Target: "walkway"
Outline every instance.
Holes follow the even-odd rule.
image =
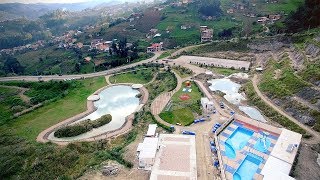
[[[18,94],[23,101],[28,104],[30,103],[30,97],[29,97],[23,94],[25,93],[25,92],[29,90],[29,88],[25,88],[16,86],[12,86],[0,85],[0,87],[14,89],[16,89],[20,91]]]
[[[252,80],[253,85],[254,89],[257,94],[264,102],[275,110],[279,113],[287,118],[291,121],[299,126],[313,136],[311,139],[305,140],[307,142],[311,144],[318,144],[320,141],[320,137],[319,133],[313,130],[309,127],[303,124],[291,116],[289,115],[279,107],[272,103],[272,102],[268,97],[264,96],[260,90],[259,91],[258,85],[259,79],[258,81],[258,76],[255,74]]]
[[[163,124],[167,125],[168,126],[172,126],[170,125],[172,124],[168,123],[160,118],[159,115],[168,103],[175,92],[176,93],[182,87],[183,79],[177,74],[173,71],[172,71],[175,75],[177,79],[177,85],[175,89],[169,92],[165,92],[161,94],[157,97],[154,100],[151,104],[151,111],[152,115],[156,118],[156,120]],[[176,128],[176,132],[178,131]]]

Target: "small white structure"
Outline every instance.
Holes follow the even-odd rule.
[[[205,98],[201,98],[201,104],[203,108],[204,111],[207,112],[212,111],[216,108],[214,108],[214,104],[212,100],[211,102],[208,98],[204,97]]]
[[[133,84],[131,87],[134,89],[139,89],[143,87],[143,85],[141,84]]]
[[[156,133],[157,124],[149,124],[149,127],[146,135],[144,136],[149,137],[155,137]]]
[[[87,99],[89,101],[96,101],[100,99],[100,96],[95,94],[94,95],[90,95]]]
[[[158,138],[150,137],[146,137],[143,142],[144,143],[139,143],[137,150],[138,155],[139,167],[139,168],[147,170],[151,170],[152,166],[153,166],[158,148]]]

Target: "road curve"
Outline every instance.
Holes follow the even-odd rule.
[[[289,115],[285,112],[279,107],[272,103],[272,102],[268,97],[264,96],[260,90],[259,89],[257,83],[258,85],[258,76],[255,74],[252,80],[253,85],[254,89],[257,94],[264,102],[275,110],[279,113],[287,118],[291,121],[299,126],[313,136],[311,139],[305,140],[307,142],[311,144],[316,144],[320,143],[320,134],[313,130],[309,127],[303,124],[296,119]]]
[[[116,73],[121,71],[125,69],[135,67],[135,66],[154,61],[155,60],[160,56],[162,52],[156,52],[154,56],[148,59],[144,60],[134,63],[118,67],[103,71],[92,73],[87,74],[67,75],[58,76],[58,75],[37,76],[18,76],[4,77],[0,78],[0,82],[7,81],[39,81],[39,77],[41,77],[41,80],[45,81],[54,80],[74,79],[89,78],[101,76],[104,76]]]

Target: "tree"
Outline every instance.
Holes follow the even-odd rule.
[[[5,72],[7,73],[11,73],[20,74],[24,72],[24,69],[16,58],[9,56],[8,56],[5,61],[4,66],[4,68],[3,66]]]
[[[81,69],[80,63],[76,63],[75,66],[75,71],[79,73]]]
[[[205,0],[201,1],[201,7],[200,5],[199,11],[202,15],[207,16],[211,16],[220,17],[223,13],[221,9],[220,8],[220,1],[218,0]]]

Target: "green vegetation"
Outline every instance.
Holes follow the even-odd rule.
[[[191,50],[187,52],[183,52],[182,54],[187,55],[200,55],[204,53],[222,51],[227,51],[225,50],[232,51],[241,52],[245,52],[249,51],[249,50],[248,46],[247,48],[248,40],[242,40],[238,42],[230,42],[226,41],[222,42],[214,42],[210,44],[205,45],[194,48]]]
[[[167,57],[171,55],[171,52],[170,51],[166,51],[162,53],[157,59],[162,59]]]
[[[319,19],[320,9],[320,0],[305,0],[303,5],[302,5],[303,0],[290,0],[291,3],[286,6],[289,6],[287,7],[300,5],[300,6],[294,13],[290,14],[288,18],[285,21],[286,26],[286,30],[289,32],[296,32],[303,31],[307,29],[319,27],[320,23]],[[294,10],[296,9],[291,9]]]
[[[149,93],[149,99],[152,100],[161,93],[166,92],[172,91],[177,85],[177,80],[175,76],[172,72],[166,71],[160,71],[157,76],[154,82],[150,84],[149,84],[145,87],[148,89]]]
[[[171,103],[161,112],[159,116],[164,120],[172,124],[179,123],[185,126],[189,125],[193,122],[195,118],[194,114],[196,114],[200,115],[201,113],[200,100],[202,96],[202,93],[197,85],[193,82],[191,82],[192,93],[183,92],[184,84],[181,89],[172,96]],[[181,100],[179,96],[186,94],[190,96],[190,99],[185,100]]]
[[[284,127],[295,132],[303,134],[304,137],[310,137],[310,135],[308,135],[306,131],[299,126],[280,114],[266,104],[265,103],[264,101],[260,99],[258,95],[255,93],[254,88],[251,82],[249,82],[244,86],[245,92],[249,100],[250,104],[251,104],[258,107],[264,114],[266,116],[270,119],[278,123]]]
[[[194,3],[187,6],[182,6],[178,7],[170,6],[166,7],[162,12],[162,18],[156,27],[162,35],[158,41],[163,40],[161,41],[166,42],[166,46],[169,48],[180,46],[184,46],[189,44],[200,43],[200,31],[199,29],[200,25],[205,25],[211,28],[214,28],[215,33],[214,34],[215,38],[218,38],[217,34],[225,29],[230,29],[237,34],[238,30],[241,25],[238,21],[234,20],[227,16],[218,17],[213,20],[206,20],[205,18],[211,13],[216,13],[221,14],[220,11],[210,11],[210,9],[214,9],[220,6],[211,6],[212,3],[208,4],[204,2],[198,1]],[[201,8],[204,15],[198,12],[200,8]],[[181,29],[181,26],[186,26],[188,29]]]
[[[155,69],[153,68],[146,68],[148,69],[143,68],[141,69],[134,70],[130,72],[127,72],[111,76],[110,78],[110,82],[113,83],[135,83],[144,84],[150,82],[155,74]]]
[[[0,114],[3,115],[0,121],[0,124],[3,124],[8,121],[12,119],[14,114],[22,111],[32,106],[36,105],[40,103],[55,101],[66,96],[70,90],[77,88],[80,84],[78,82],[72,81],[65,82],[63,81],[36,82],[30,82],[15,81],[11,82],[1,82],[0,84],[10,86],[15,86],[22,87],[30,89],[23,94],[27,95],[30,99],[30,103],[28,99],[23,101],[18,95],[18,91],[14,89],[10,88],[11,89],[1,87],[2,91],[1,100],[0,98],[1,104],[1,110]]]
[[[97,128],[107,124],[112,121],[112,116],[109,114],[105,115],[103,115],[103,116],[95,120],[91,121],[90,119],[82,121],[82,122],[69,126],[63,127],[57,130],[54,134],[55,136],[59,138],[66,137],[72,137],[77,136],[81,134],[85,133],[93,129],[93,128]]]
[[[207,69],[214,72],[214,73],[221,74],[227,76],[231,75],[232,74],[242,72],[241,70],[234,69],[224,68],[209,66],[207,66],[206,64],[205,69]],[[201,64],[202,65],[198,65],[201,67],[205,66]]]
[[[51,126],[56,124],[61,121],[71,117],[85,111],[87,108],[86,101],[87,103],[87,97],[100,88],[106,85],[104,77],[100,77],[98,78],[94,78],[77,81],[81,84],[71,91],[63,97],[47,104],[27,114],[21,116],[13,120],[8,122],[2,126],[0,126],[1,131],[7,131],[19,136],[27,139],[31,141],[34,141],[40,132]]]
[[[300,72],[299,73],[299,74],[303,79],[304,80],[311,83],[316,83],[314,82],[320,81],[320,61],[315,61],[317,62],[308,63],[304,69]]]
[[[285,59],[278,63],[273,60],[269,61],[267,67],[264,72],[261,80],[260,87],[261,90],[266,93],[271,97],[283,98],[283,97],[292,95],[296,93],[304,87],[308,86],[306,82],[301,79],[302,78],[295,76],[294,71],[290,65],[290,61],[287,59]]]
[[[20,98],[18,94],[19,92],[19,90],[11,88],[1,87],[0,85],[0,118],[1,116],[0,124],[2,124],[10,119],[11,119],[14,114],[15,113],[19,112],[29,107],[29,105]]]
[[[183,67],[179,65],[177,66],[173,66],[172,68],[181,78],[185,78],[193,75],[193,71],[187,68]]]
[[[105,140],[89,143],[85,142],[81,143],[72,143],[66,146],[60,146],[50,143],[43,144],[33,143],[23,138],[1,132],[0,139],[0,159],[2,163],[0,165],[0,178],[5,179],[76,179],[83,175],[86,170],[99,168],[101,163],[107,160],[114,160],[126,167],[131,168],[133,164],[124,159],[123,156],[124,148],[135,139],[137,135],[137,131],[131,131],[131,132],[114,140],[109,143]]]

